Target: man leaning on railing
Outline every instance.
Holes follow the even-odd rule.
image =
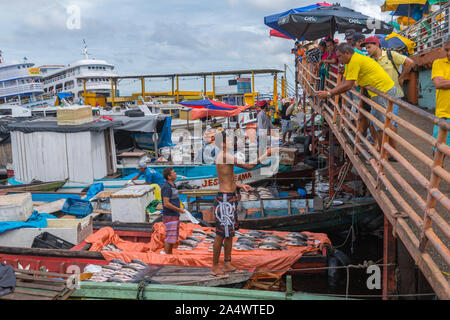
[[[355,52],[353,46],[347,43],[343,43],[337,46],[337,54],[339,62],[346,65],[344,74],[343,81],[334,88],[327,91],[318,91],[317,96],[323,99],[330,98],[334,96],[351,90],[356,82],[362,87],[371,86],[395,98],[396,92],[395,83],[381,66],[373,59]],[[369,120],[365,117],[361,117],[362,121],[361,125],[363,133],[367,132],[367,128],[369,128],[372,138],[378,151],[380,150],[382,134],[381,128],[377,128],[373,125],[369,125]],[[387,100],[373,92],[368,91],[371,100],[383,107],[387,108]],[[370,111],[373,116],[383,123],[385,122],[385,117],[383,113],[372,107]]]
[[[440,118],[444,119],[450,123],[450,36],[447,36],[444,40],[444,50],[446,53],[446,57],[441,59],[437,59],[433,62],[431,78],[436,88],[436,104],[435,115]],[[439,127],[435,125],[433,131],[433,137],[437,139],[439,130]],[[450,146],[450,131],[447,136],[446,144]]]

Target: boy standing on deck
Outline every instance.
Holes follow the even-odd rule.
[[[177,178],[177,174],[173,168],[168,167],[164,169],[163,174],[165,181],[161,188],[161,195],[163,202],[162,221],[166,228],[164,246],[164,250],[160,254],[172,254],[173,245],[178,241],[180,219],[179,221],[180,213],[184,213],[184,209],[181,208],[178,191],[174,182]]]
[[[441,59],[437,59],[433,62],[432,69],[432,73],[431,77],[434,84],[436,88],[436,104],[435,115],[438,117],[450,122],[450,35],[444,40],[444,50],[446,54],[446,57]],[[439,127],[435,125],[433,131],[433,137],[437,139],[439,130]],[[450,146],[450,131],[447,136],[446,144]]]
[[[237,158],[232,155],[233,149],[233,139],[226,139],[226,130],[216,135],[215,140],[220,147],[220,151],[217,157],[216,164],[216,168],[219,181],[219,191],[216,196],[214,202],[214,209],[216,224],[216,234],[213,246],[213,260],[211,274],[220,277],[227,277],[226,272],[234,272],[238,270],[231,265],[231,257],[232,243],[235,232],[239,227],[237,213],[238,196],[236,192],[237,188],[242,188],[247,192],[252,188],[248,185],[237,183],[234,174],[234,166],[250,170],[256,166],[268,156],[271,154],[271,148],[267,150],[266,154],[257,159],[256,163],[252,164],[246,164],[239,162]],[[224,247],[224,272],[218,266],[222,244]]]

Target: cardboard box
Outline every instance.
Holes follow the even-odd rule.
[[[289,148],[279,148],[280,162],[280,164],[287,165],[294,165],[296,156],[298,150],[297,149]]]
[[[71,106],[67,107],[58,108],[57,113],[57,121],[58,125],[79,125],[92,122],[93,121],[92,108],[89,106]]]
[[[31,215],[33,211],[33,203],[31,193],[19,193],[21,194],[16,194],[0,196],[0,221],[24,221],[28,220]]]

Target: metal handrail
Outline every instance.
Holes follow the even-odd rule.
[[[358,104],[346,94],[327,99],[326,103],[315,95],[318,82],[320,78],[310,72],[308,65],[298,65],[298,80],[308,97],[311,105],[316,113],[322,115],[331,128],[362,178],[382,208],[386,216],[394,226],[394,231],[398,234],[425,275],[426,274],[439,297],[450,299],[450,289],[449,284],[426,249],[430,243],[446,263],[450,266],[450,250],[433,229],[434,225],[443,237],[450,238],[450,227],[448,222],[436,208],[438,202],[445,210],[450,210],[450,197],[439,189],[440,180],[450,184],[450,172],[443,167],[444,156],[450,156],[450,147],[446,145],[447,134],[450,130],[449,123],[415,106],[386,94],[372,87],[363,88],[379,95],[388,100],[388,107],[384,108],[357,91],[351,90],[352,95],[360,99]],[[431,124],[439,127],[438,139],[433,138],[431,134],[423,131],[401,117],[393,114],[394,103]],[[382,130],[383,134],[380,151],[368,141],[360,125],[361,117],[366,117]],[[415,187],[410,184],[388,160],[388,156],[393,157],[426,192],[426,199],[421,197]],[[430,158],[417,148],[414,139],[416,137],[435,149],[434,157]],[[428,178],[407,160],[407,155],[412,155],[427,167],[431,172]],[[363,108],[363,102],[385,114],[384,123],[375,118],[371,113]],[[405,139],[390,128],[393,121],[412,134]],[[420,231],[419,238],[404,218],[408,217]],[[407,196],[402,195],[393,183],[398,184]],[[392,145],[393,140],[403,149],[395,149]],[[357,115],[346,105],[349,104],[357,110]],[[342,81],[342,75],[337,75],[337,85]],[[326,87],[334,82],[329,80],[324,82]],[[359,159],[358,155],[362,156],[369,165]]]
[[[417,44],[414,48],[414,54],[418,54],[424,51],[436,48],[441,45],[444,37],[450,34],[450,3],[447,2],[446,4],[442,5],[440,9],[412,24],[405,29],[399,32],[399,34],[415,42]],[[428,31],[423,25],[424,22],[431,25]]]

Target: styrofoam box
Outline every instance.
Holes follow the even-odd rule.
[[[147,185],[136,185],[127,187],[111,195],[110,200],[112,221],[131,222],[146,222],[146,207],[155,199],[154,192],[154,187]]]
[[[58,125],[80,125],[85,123],[89,123],[93,121],[92,110],[91,106],[80,106],[74,105],[57,109],[57,121]]]
[[[0,196],[0,221],[26,221],[31,215],[33,211],[33,204],[32,200],[31,193],[20,193],[22,194],[17,194]]]
[[[89,216],[82,219],[47,219],[48,224],[49,224],[47,228],[25,228],[10,230],[4,232],[0,234],[0,246],[16,247],[31,248],[35,237],[44,232],[47,232],[66,241],[76,245],[93,233],[93,228],[92,217]]]

